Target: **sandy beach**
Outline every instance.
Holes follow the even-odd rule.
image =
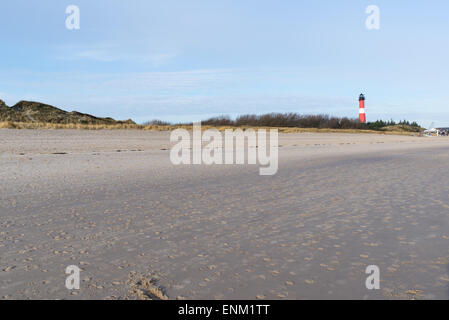
[[[173,166],[170,161],[169,133],[132,130],[91,131],[63,130],[16,130],[0,129],[0,299],[121,299],[158,298],[149,294],[148,281],[169,299],[449,299],[449,137],[421,137],[369,134],[310,133],[279,135],[279,170],[275,176],[259,176],[257,165]],[[81,290],[67,290],[65,268],[71,264],[81,267]],[[369,265],[379,265],[381,275],[380,290],[367,290],[365,268]]]

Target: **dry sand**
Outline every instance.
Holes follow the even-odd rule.
[[[438,138],[361,134],[280,134],[280,163],[276,176],[258,176],[258,166],[173,166],[169,159],[169,132],[132,131],[4,130],[0,131],[0,299],[98,299],[115,298],[266,299],[449,299],[449,138]],[[81,291],[71,291],[65,288],[65,267],[77,264],[81,269]],[[381,290],[365,289],[365,267],[372,264],[380,266]]]

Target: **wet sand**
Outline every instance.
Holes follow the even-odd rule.
[[[417,137],[362,134],[280,134],[279,169],[275,176],[259,176],[259,165],[172,166],[169,157],[169,133],[141,131],[0,130],[0,299],[137,299],[148,290],[140,279],[150,280],[170,299],[449,299],[449,137]],[[69,264],[81,267],[81,289],[71,291],[65,288],[65,269]],[[367,290],[365,268],[369,265],[380,266],[381,290]]]

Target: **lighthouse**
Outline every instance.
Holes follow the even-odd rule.
[[[360,123],[366,123],[365,105],[365,96],[362,94],[360,94],[359,99],[359,119]]]

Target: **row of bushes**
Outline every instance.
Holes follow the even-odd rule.
[[[393,121],[395,120],[386,121],[380,120],[376,120],[378,121],[368,123],[367,126],[368,124],[369,129],[374,130],[381,130],[381,129],[386,127],[397,126],[408,127],[411,129],[416,129],[418,132],[421,128],[418,124],[417,122],[410,122],[405,120],[398,122]]]
[[[353,118],[331,116],[322,114],[320,115],[303,115],[296,113],[270,113],[261,115],[248,114],[239,116],[235,120],[226,115],[210,118],[201,122],[206,126],[233,126],[238,127],[242,126],[257,127],[280,127],[303,128],[336,129],[350,129],[373,130],[382,130],[388,127],[397,126],[406,127],[412,131],[418,131],[422,128],[415,122],[402,121],[397,123],[393,120],[387,121],[380,120],[364,124],[359,122],[359,119]],[[168,126],[172,124],[166,121],[154,120],[143,125],[151,125]],[[191,125],[191,123],[181,123],[180,125]]]
[[[239,116],[234,120],[227,116],[214,117],[201,122],[203,125],[216,126],[240,126],[263,127],[286,127],[309,128],[349,129],[368,129],[367,125],[360,123],[358,119],[352,119],[345,117],[340,118],[327,115],[302,115],[295,113],[269,113],[271,114],[257,115],[250,114]]]

